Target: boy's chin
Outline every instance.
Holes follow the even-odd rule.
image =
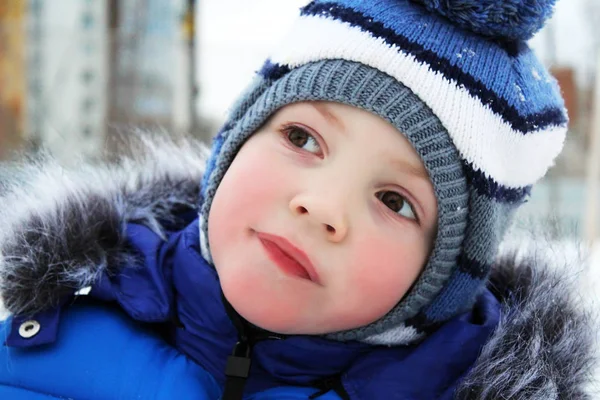
[[[233,308],[237,311],[240,316],[253,325],[259,328],[273,333],[285,335],[323,335],[331,332],[324,326],[304,321],[297,314],[292,311],[283,309],[275,310],[271,310],[263,312],[255,307],[245,307],[247,304],[236,305],[232,304]]]
[[[323,335],[361,327],[369,323],[371,319],[354,313],[343,315],[335,315],[332,311],[325,308],[318,302],[302,297],[297,298],[290,295],[282,295],[276,291],[271,292],[269,287],[257,284],[257,280],[249,279],[239,279],[239,274],[221,274],[221,286],[226,299],[237,313],[244,319],[253,325],[270,332],[286,335]]]
[[[306,321],[299,318],[290,318],[285,316],[269,314],[267,315],[262,315],[253,310],[248,313],[244,313],[243,306],[241,311],[236,309],[241,316],[247,321],[258,328],[277,334],[286,335],[307,335],[316,336],[329,334],[360,327],[362,325],[343,327],[334,327],[313,321]],[[281,312],[285,315],[285,309]],[[293,314],[293,312],[288,314]]]
[[[248,321],[259,328],[276,334],[287,335],[312,335],[316,336],[320,335],[324,335],[332,332],[322,328],[315,328],[311,329],[304,326],[299,326],[292,324],[266,323],[260,323],[264,321],[253,322],[249,320]]]

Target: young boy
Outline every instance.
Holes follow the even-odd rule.
[[[197,200],[195,184],[185,184],[192,162],[173,153],[169,160],[183,176],[146,179],[129,172],[128,185],[120,189],[78,183],[78,174],[63,176],[61,199],[41,210],[25,201],[24,189],[10,188],[13,204],[27,209],[2,211],[6,226],[1,238],[3,300],[14,316],[6,344],[15,348],[54,343],[61,310],[76,294],[116,303],[137,321],[167,324],[166,339],[204,369],[217,383],[221,398],[309,398],[325,395],[351,399],[550,398],[584,398],[580,385],[587,368],[589,336],[580,313],[537,269],[499,269],[493,285],[485,286],[500,243],[514,212],[560,152],[568,122],[556,83],[525,44],[551,13],[553,0],[532,5],[498,2],[376,1],[338,0],[310,2],[282,46],[266,63],[215,139]],[[104,172],[90,171],[86,179],[116,181]]]

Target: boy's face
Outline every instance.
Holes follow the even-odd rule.
[[[331,102],[304,102],[289,105],[281,109],[244,144],[218,187],[209,216],[209,241],[213,258],[225,296],[239,314],[255,325],[274,332],[289,334],[323,334],[360,327],[379,319],[393,308],[414,283],[426,262],[436,234],[437,204],[433,188],[419,156],[404,136],[385,120],[358,108]]]

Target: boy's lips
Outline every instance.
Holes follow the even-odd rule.
[[[257,236],[265,248],[270,258],[285,272],[289,274],[313,281],[320,285],[319,277],[312,263],[306,254],[283,237],[262,232],[257,232]]]

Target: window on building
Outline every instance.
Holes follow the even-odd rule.
[[[94,53],[95,49],[95,48],[94,44],[89,41],[88,41],[83,44],[83,50],[86,55],[90,55]]]
[[[86,138],[88,138],[92,136],[93,134],[93,129],[91,126],[87,125],[83,127],[82,132],[82,136]]]
[[[94,16],[89,12],[85,12],[82,17],[82,25],[84,29],[91,29],[94,25]]]
[[[81,78],[84,84],[87,84],[85,85],[92,83],[95,77],[95,74],[93,70],[87,69],[82,72]]]
[[[82,105],[82,111],[87,112],[89,112],[94,108],[95,102],[92,98],[87,98],[83,100]]]
[[[30,0],[29,7],[30,11],[33,16],[38,17],[40,16],[42,12],[43,4],[42,0]]]
[[[32,78],[30,82],[29,86],[30,94],[35,97],[40,96],[42,91],[42,87],[39,79]]]

